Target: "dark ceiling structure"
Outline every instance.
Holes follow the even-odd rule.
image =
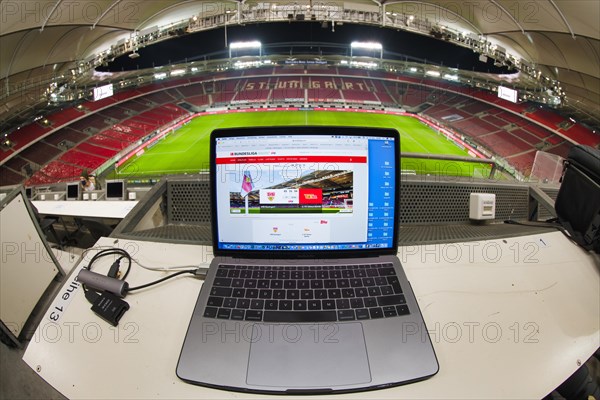
[[[296,15],[303,12],[307,20],[314,19],[322,25],[312,30],[305,41],[318,40],[326,31],[340,33],[329,37],[345,38],[353,29],[357,32],[366,25],[378,26],[387,51],[453,67],[468,68],[487,68],[470,59],[460,46],[453,55],[430,44],[420,44],[417,39],[407,39],[406,32],[414,32],[415,21],[423,21],[435,27],[437,41],[443,41],[446,29],[493,43],[508,54],[539,71],[540,75],[559,82],[563,96],[563,113],[580,117],[593,127],[600,127],[600,2],[588,0],[359,0],[318,2],[311,0],[288,2],[247,0],[213,1],[191,0],[97,0],[93,1],[41,0],[35,1],[0,1],[0,114],[23,105],[12,98],[20,91],[33,100],[42,94],[43,85],[61,76],[67,76],[72,69],[149,29],[172,26],[209,16],[225,15],[224,25],[219,23],[207,30],[224,29],[226,33],[216,30],[213,39],[193,40],[193,34],[189,34],[193,44],[185,59],[225,48],[227,32],[234,37],[252,35],[252,29],[266,33],[274,30],[257,29],[255,25],[282,21],[272,15],[283,12],[294,18],[294,28],[299,30]],[[170,62],[181,61],[176,42],[172,41]],[[280,35],[268,34],[271,41],[287,35],[280,29]],[[139,50],[142,56],[147,49],[152,54],[151,47]],[[39,94],[26,90],[36,86]],[[320,8],[319,16],[310,18]]]

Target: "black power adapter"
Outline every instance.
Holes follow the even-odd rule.
[[[121,318],[130,307],[128,303],[110,292],[104,291],[97,298],[93,303],[91,310],[103,319],[112,325],[117,326]]]

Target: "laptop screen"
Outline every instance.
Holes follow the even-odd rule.
[[[384,129],[316,127],[272,127],[263,128],[219,130],[213,132],[211,154],[214,235],[215,249],[267,254],[274,252],[327,252],[396,249],[397,192],[399,139],[396,131]]]

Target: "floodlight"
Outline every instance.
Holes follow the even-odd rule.
[[[439,77],[441,76],[440,72],[431,70],[425,72],[425,75],[435,77]]]
[[[230,49],[235,49],[254,48],[259,48],[262,46],[261,42],[257,41],[250,41],[246,42],[234,42],[230,43]]]
[[[359,48],[373,50],[380,50],[382,49],[382,45],[381,43],[373,42],[352,42],[351,45],[352,48]]]
[[[351,58],[353,55],[353,50],[356,49],[362,49],[366,50],[379,51],[380,55],[380,58],[383,58],[383,48],[381,43],[375,42],[352,42],[350,46]]]
[[[232,56],[232,50],[247,49],[258,49],[259,55],[261,58],[262,56],[262,43],[258,41],[249,41],[245,42],[231,42],[229,45],[229,57],[231,60]]]

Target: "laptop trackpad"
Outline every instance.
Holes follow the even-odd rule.
[[[361,323],[344,323],[340,324],[296,324],[282,325],[258,324],[254,325],[247,372],[247,384],[265,386],[295,388],[332,388],[336,386],[366,383],[371,382],[371,377],[363,331]]]

